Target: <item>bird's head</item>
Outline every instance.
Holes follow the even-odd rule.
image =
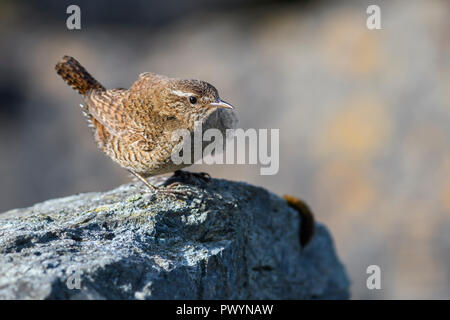
[[[173,107],[177,109],[177,111],[189,114],[196,115],[201,118],[203,116],[218,108],[229,109],[234,109],[233,106],[220,99],[217,89],[207,82],[198,80],[190,80],[172,79],[170,82],[169,89],[167,93],[170,98],[169,100],[173,103]]]

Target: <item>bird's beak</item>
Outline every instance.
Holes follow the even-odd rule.
[[[229,109],[234,109],[234,107],[230,104],[224,101],[220,100],[219,100],[216,102],[210,103],[209,106],[214,107]]]

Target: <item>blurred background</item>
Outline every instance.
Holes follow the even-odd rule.
[[[210,82],[219,88],[222,98],[236,106],[241,128],[280,128],[280,172],[273,176],[260,176],[258,166],[220,165],[191,168],[209,172],[212,176],[245,181],[268,188],[278,194],[288,193],[300,196],[312,207],[319,221],[325,223],[332,232],[338,252],[352,279],[352,298],[357,299],[450,298],[450,38],[449,1],[275,1],[230,0],[150,1],[3,1],[0,8],[0,212],[52,198],[83,192],[108,190],[130,180],[129,175],[98,151],[78,106],[82,99],[55,74],[54,65],[65,54],[75,56],[106,88],[129,87],[141,72],[150,71],[174,77],[197,78]],[[70,31],[66,27],[66,9],[71,3],[81,6],[81,30]],[[366,8],[370,3],[381,6],[382,30],[368,30]],[[366,268],[372,264],[380,265],[382,274],[382,290],[368,290]]]

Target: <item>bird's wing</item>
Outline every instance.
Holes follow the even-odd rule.
[[[133,121],[134,116],[131,108],[127,104],[128,90],[124,89],[112,89],[110,90],[102,91],[96,90],[88,92],[85,98],[88,108],[88,112],[108,130],[112,134],[118,137],[130,137],[140,131],[139,125],[138,127],[135,120]]]

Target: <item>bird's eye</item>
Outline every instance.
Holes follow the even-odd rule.
[[[191,104],[196,104],[197,102],[197,98],[193,96],[191,96],[190,95],[189,100]]]

